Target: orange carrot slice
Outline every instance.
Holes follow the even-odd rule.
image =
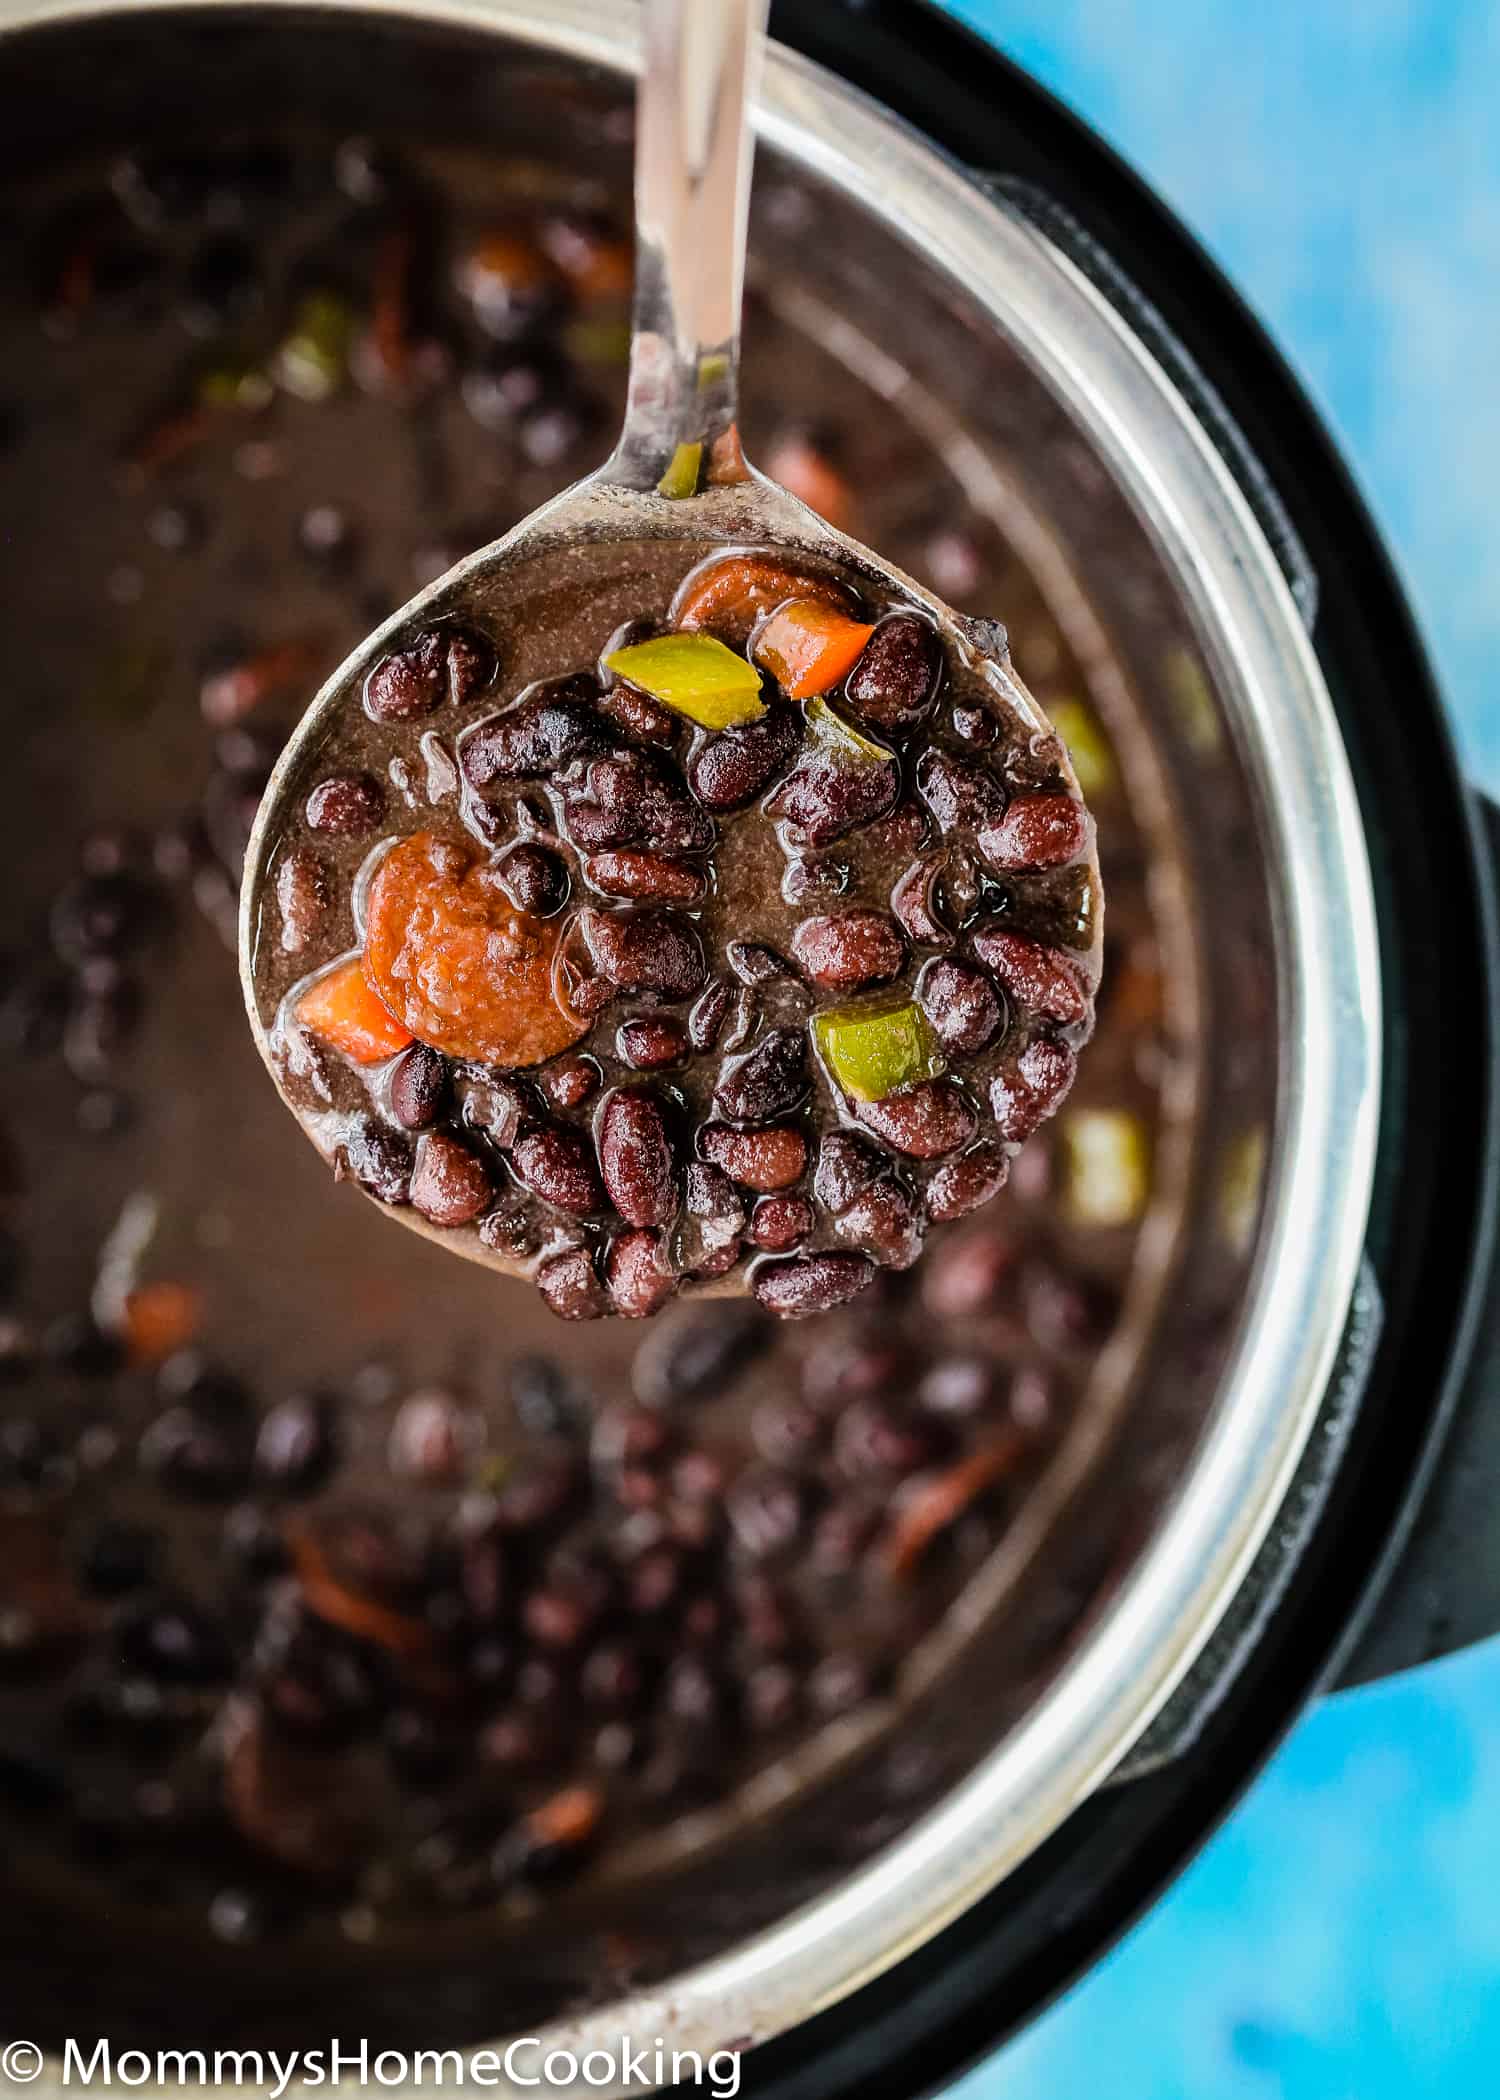
[[[202,1316],[201,1294],[192,1287],[169,1281],[160,1281],[132,1288],[124,1298],[122,1334],[131,1361],[140,1365],[158,1364],[187,1345],[197,1332]]]
[[[366,981],[360,958],[354,956],[317,978],[300,997],[295,1008],[296,1019],[311,1032],[359,1065],[374,1065],[394,1056],[409,1045],[413,1036],[392,1014]]]
[[[680,586],[669,615],[674,626],[690,630],[709,628],[736,646],[744,646],[756,619],[790,599],[819,600],[850,616],[856,608],[853,596],[834,580],[798,571],[793,565],[771,556],[730,555],[712,558],[691,571]]]
[[[318,1618],[404,1657],[421,1657],[431,1652],[433,1637],[425,1622],[351,1589],[333,1571],[321,1548],[308,1532],[298,1528],[289,1535],[288,1543],[304,1602]]]
[[[779,607],[762,628],[755,647],[756,660],[774,675],[790,697],[803,700],[827,692],[844,678],[861,655],[874,630],[826,604],[804,596]]]
[[[943,1472],[912,1483],[909,1494],[898,1509],[886,1543],[884,1558],[888,1572],[895,1578],[910,1576],[934,1539],[968,1509],[988,1487],[1014,1470],[1025,1448],[1025,1439],[1014,1431],[985,1448],[968,1455]]]
[[[561,1789],[530,1812],[527,1821],[533,1836],[544,1843],[574,1846],[585,1843],[599,1825],[604,1809],[603,1795],[598,1789],[583,1784]]]

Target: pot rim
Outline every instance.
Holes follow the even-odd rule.
[[[1153,1540],[1035,1706],[934,1811],[837,1887],[736,1948],[646,1991],[542,2031],[548,2045],[579,2050],[657,2034],[701,2052],[772,2038],[869,1982],[944,1928],[1030,1854],[1111,1771],[1164,1704],[1204,1646],[1270,1527],[1317,1417],[1353,1291],[1372,1192],[1380,1092],[1381,986],[1374,898],[1360,815],[1331,700],[1290,591],[1240,489],[1171,381],[1098,290],[1046,237],[1014,215],[917,131],[822,68],[775,44],[765,64],[756,122],[760,139],[859,205],[956,279],[1058,396],[1132,498],[1194,618],[1257,800],[1276,897],[1281,1082],[1275,1152],[1243,1326],[1199,1447]],[[248,0],[245,8],[406,18],[539,46],[609,72],[634,73],[638,40],[634,0],[412,0]],[[0,31],[84,22],[121,13],[111,0],[0,0]],[[210,12],[218,0],[130,0],[131,10]]]

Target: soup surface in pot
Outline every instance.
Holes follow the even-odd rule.
[[[350,1960],[455,1914],[502,1928],[640,1881],[781,1805],[899,1717],[963,1637],[975,1587],[1093,1404],[1095,1372],[1140,1261],[1164,1066],[1162,956],[1144,837],[1067,620],[904,418],[757,283],[747,327],[747,445],[766,469],[963,608],[1004,619],[1018,668],[1064,734],[1099,827],[1110,925],[1098,1034],[1069,1101],[994,1204],[843,1311],[787,1330],[744,1302],[671,1308],[649,1327],[561,1328],[529,1293],[418,1244],[333,1183],[278,1101],[247,1034],[234,962],[237,873],[260,784],[305,699],[354,642],[415,589],[601,458],[621,404],[629,262],[614,225],[533,167],[316,137],[262,137],[200,154],[144,154],[38,174],[6,196],[3,514],[8,777],[0,1031],[5,1168],[0,1415],[0,1753],[12,1864],[60,1899],[250,1944],[334,1943]],[[618,1980],[649,1961],[646,1899],[637,1943],[617,1933],[600,1959]]]

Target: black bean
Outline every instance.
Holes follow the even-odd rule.
[[[51,909],[50,928],[53,945],[62,960],[76,965],[95,957],[119,958],[137,949],[154,924],[156,915],[154,894],[141,879],[124,870],[115,873],[79,876],[56,895]]]
[[[1041,1018],[1065,1027],[1082,1024],[1088,1016],[1088,996],[1077,969],[1063,951],[992,924],[975,931],[972,940],[975,954],[1017,1004],[1028,1007]]]
[[[668,912],[644,907],[605,913],[588,907],[579,914],[579,927],[596,972],[618,992],[654,992],[669,1000],[687,999],[703,985],[705,969],[701,938],[691,924]]]
[[[209,1387],[163,1412],[144,1432],[139,1447],[140,1462],[147,1471],[159,1474],[172,1490],[203,1500],[229,1499],[239,1494],[248,1482],[254,1433],[245,1400],[236,1389],[226,1384],[222,1396],[217,1388]]]
[[[800,924],[792,941],[792,953],[800,966],[814,983],[828,989],[853,991],[890,981],[901,971],[906,951],[899,931],[887,914],[868,910],[850,910],[836,914],[811,917]]]
[[[163,1682],[195,1685],[219,1682],[231,1672],[232,1658],[223,1629],[205,1613],[185,1602],[163,1600],[132,1612],[118,1625],[115,1638],[118,1652],[127,1665]]]
[[[872,1282],[876,1269],[866,1256],[853,1253],[820,1253],[763,1261],[754,1272],[751,1286],[757,1301],[781,1319],[801,1318],[828,1311],[854,1297]]]
[[[865,1140],[849,1132],[832,1131],[822,1137],[814,1180],[814,1193],[819,1203],[837,1216],[845,1211],[858,1195],[889,1170],[889,1158]]]
[[[616,1034],[616,1053],[623,1063],[635,1070],[656,1071],[680,1063],[688,1053],[688,1038],[681,1024],[669,1016],[636,1017],[622,1023]]]
[[[142,1525],[124,1519],[105,1520],[98,1524],[87,1537],[79,1555],[79,1576],[85,1588],[96,1596],[109,1598],[122,1595],[147,1583],[157,1565],[159,1542],[155,1534]]]
[[[1001,873],[1060,866],[1082,854],[1088,842],[1089,820],[1082,804],[1068,793],[1045,793],[1016,798],[1002,816],[985,824],[978,834],[979,852],[993,869]]]
[[[1006,1184],[1010,1169],[1009,1155],[998,1144],[981,1143],[940,1167],[927,1185],[924,1197],[928,1214],[935,1222],[948,1222],[966,1215],[989,1201]]]
[[[955,757],[933,745],[922,753],[916,766],[916,789],[944,835],[957,831],[975,831],[999,818],[1004,809],[1005,795],[1001,783],[981,764]]]
[[[492,684],[498,666],[492,645],[474,629],[457,623],[444,623],[420,633],[408,647],[384,657],[367,675],[362,693],[365,712],[376,722],[403,721],[429,713],[446,701],[463,706]]]
[[[403,1401],[393,1420],[386,1451],[392,1471],[402,1476],[430,1483],[451,1483],[462,1479],[482,1440],[482,1424],[452,1393],[434,1387],[413,1394]]]
[[[806,1684],[808,1702],[814,1711],[830,1719],[848,1714],[874,1697],[878,1688],[869,1667],[860,1657],[848,1651],[837,1651],[822,1658],[810,1674]]]
[[[910,731],[922,720],[936,699],[944,662],[942,642],[933,625],[916,613],[898,613],[881,620],[844,684],[844,697],[849,708],[859,719],[881,729],[899,734]]]
[[[941,1157],[966,1145],[975,1134],[978,1117],[961,1087],[948,1078],[922,1081],[878,1101],[858,1103],[858,1115],[882,1141],[903,1155],[924,1160]]]
[[[688,765],[688,780],[695,794],[706,809],[720,815],[746,805],[785,773],[802,741],[801,717],[796,709],[777,703],[754,723],[711,736],[694,751]]]
[[[742,1472],[729,1491],[727,1507],[731,1527],[740,1546],[755,1560],[771,1559],[787,1552],[799,1540],[808,1516],[807,1489],[798,1477],[772,1466],[753,1466]]]
[[[761,1400],[751,1414],[751,1437],[762,1457],[773,1465],[799,1470],[813,1458],[825,1442],[826,1424],[818,1413],[801,1400],[778,1398]]]
[[[586,1216],[603,1209],[604,1193],[595,1166],[592,1147],[582,1134],[568,1126],[554,1125],[524,1133],[514,1144],[510,1156],[519,1179],[534,1195],[569,1215]]]
[[[698,1142],[706,1160],[722,1169],[734,1182],[757,1193],[770,1193],[789,1187],[799,1179],[806,1166],[807,1142],[801,1130],[783,1125],[743,1131],[716,1122],[702,1127]]]
[[[582,781],[566,783],[562,790],[564,830],[573,844],[587,853],[633,846],[646,846],[667,854],[703,852],[713,845],[715,834],[712,819],[693,801],[675,768],[665,759],[644,751],[624,751],[590,761]]]
[[[389,1100],[392,1113],[404,1129],[415,1131],[429,1128],[441,1114],[447,1093],[449,1077],[447,1062],[440,1053],[425,1044],[413,1043],[396,1061],[389,1080]]]
[[[507,894],[518,908],[540,918],[551,916],[566,902],[570,887],[567,867],[556,854],[534,842],[524,841],[512,847],[497,864],[496,873]]]
[[[462,739],[459,755],[461,770],[472,789],[481,794],[498,782],[545,778],[557,770],[608,750],[610,742],[608,727],[597,713],[598,685],[585,673],[529,686],[516,701],[499,714],[486,718]]]
[[[490,1205],[494,1185],[484,1164],[471,1149],[443,1131],[431,1131],[418,1139],[408,1198],[412,1206],[433,1225],[450,1230],[474,1221]]]
[[[256,1474],[267,1487],[285,1493],[306,1494],[322,1484],[332,1468],[336,1452],[329,1402],[315,1395],[294,1395],[277,1404],[262,1418],[257,1432],[254,1460]]]
[[[885,815],[896,803],[900,786],[900,767],[894,756],[879,760],[863,756],[855,760],[814,747],[805,752],[765,805],[770,816],[790,827],[800,843],[817,849]]]
[[[587,1249],[569,1249],[550,1258],[539,1265],[535,1277],[536,1287],[551,1310],[559,1317],[569,1320],[600,1318],[605,1309],[604,1296]]]
[[[924,1227],[920,1211],[908,1191],[893,1179],[878,1183],[857,1196],[836,1223],[840,1238],[869,1252],[884,1268],[900,1271],[911,1267],[922,1251]]]
[[[983,1416],[997,1402],[1001,1389],[1000,1369],[992,1357],[972,1351],[940,1357],[924,1375],[917,1391],[918,1404],[925,1410],[944,1419],[968,1420]]]
[[[540,1072],[538,1082],[549,1103],[556,1109],[577,1109],[594,1096],[602,1082],[602,1070],[596,1060],[585,1054],[572,1054],[553,1061]]]
[[[635,1383],[643,1398],[663,1404],[683,1404],[727,1392],[768,1347],[774,1331],[758,1307],[743,1302],[685,1310],[664,1325],[636,1357]],[[687,1176],[690,1198],[695,1173],[715,1177],[730,1204],[739,1205],[729,1184],[711,1168],[692,1167]]]
[[[90,1314],[63,1314],[47,1326],[42,1339],[43,1353],[47,1360],[69,1374],[90,1379],[111,1376],[121,1368],[125,1359],[123,1346],[118,1337],[102,1328]]]
[[[735,1122],[764,1122],[791,1112],[805,1098],[809,1083],[806,1036],[800,1029],[780,1029],[769,1032],[754,1050],[733,1060],[724,1070],[715,1089],[714,1104],[720,1113]]]
[[[986,1048],[999,1032],[1004,1020],[1004,1011],[992,980],[975,967],[945,958],[928,963],[918,980],[917,995],[923,1011],[946,1050],[959,1056],[971,1056]]]
[[[772,1660],[759,1664],[747,1675],[744,1687],[744,1706],[749,1723],[759,1734],[770,1734],[783,1730],[797,1718],[801,1701],[801,1684],[796,1672],[786,1664]]]
[[[466,1078],[461,1085],[461,1115],[465,1128],[479,1133],[500,1149],[507,1150],[531,1111],[532,1103],[523,1087],[515,1080]]]
[[[630,1319],[652,1316],[675,1290],[678,1279],[662,1234],[641,1228],[615,1236],[605,1257],[605,1282],[617,1313]]]
[[[784,1253],[803,1242],[811,1234],[815,1222],[811,1206],[802,1197],[767,1195],[757,1199],[749,1221],[748,1236],[754,1245],[767,1252]]]
[[[839,1416],[834,1433],[834,1456],[841,1470],[855,1480],[874,1475],[902,1477],[927,1467],[947,1452],[951,1433],[930,1419],[911,1416],[891,1400],[871,1397],[855,1401]]]
[[[692,1048],[701,1054],[714,1047],[727,1015],[733,995],[730,985],[720,977],[709,982],[691,1010],[688,1025]]]
[[[361,836],[375,829],[385,815],[386,797],[381,784],[368,772],[351,771],[328,775],[312,789],[306,805],[306,820],[311,830],[335,836]]]
[[[661,1106],[649,1092],[638,1088],[622,1088],[609,1095],[600,1114],[597,1139],[600,1169],[606,1191],[625,1223],[637,1227],[659,1227],[671,1222],[678,1205],[673,1152]]]
[[[408,1139],[370,1117],[355,1117],[348,1132],[335,1151],[335,1179],[352,1179],[380,1201],[393,1205],[407,1201],[412,1167],[412,1147]]]
[[[1077,1061],[1069,1046],[1046,1037],[1037,1037],[1013,1061],[1005,1064],[990,1082],[990,1109],[1001,1139],[1019,1143],[1031,1135],[1042,1122],[1055,1113],[1072,1084]]]

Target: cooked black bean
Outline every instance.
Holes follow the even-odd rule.
[[[424,1130],[437,1121],[444,1109],[449,1083],[448,1065],[441,1054],[424,1044],[415,1043],[397,1059],[392,1070],[389,1085],[390,1108],[397,1121],[408,1131]]]
[[[943,958],[928,964],[918,982],[918,997],[924,1013],[947,1051],[956,1056],[970,1056],[988,1047],[1002,1026],[1005,1014],[992,980],[977,968]]]
[[[884,913],[865,910],[850,910],[833,915],[815,916],[800,923],[792,945],[793,955],[806,974],[820,987],[845,991],[860,990],[889,981],[901,971],[906,948],[896,927]]]
[[[706,851],[714,842],[713,821],[695,803],[673,767],[656,755],[642,751],[623,751],[590,762],[581,780],[564,783],[562,824],[569,840],[582,851],[592,854],[604,850],[644,845],[672,854]]]
[[[520,698],[502,712],[486,719],[462,738],[459,763],[464,779],[480,795],[497,783],[544,778],[559,769],[608,750],[611,738],[597,708],[598,686],[588,674],[578,673],[527,688]]]
[[[278,1403],[261,1418],[256,1437],[254,1461],[256,1475],[266,1487],[283,1493],[304,1494],[320,1486],[332,1468],[336,1454],[332,1409],[326,1399],[316,1395],[294,1395]]]
[[[472,1222],[488,1207],[494,1186],[485,1164],[465,1145],[441,1131],[429,1131],[418,1139],[407,1200],[432,1224],[450,1229]]]
[[[809,1079],[807,1040],[802,1030],[780,1029],[769,1032],[753,1050],[733,1060],[724,1070],[714,1090],[714,1104],[719,1113],[736,1122],[765,1122],[786,1114],[798,1106],[808,1091]]]
[[[367,675],[363,690],[364,711],[377,723],[401,722],[429,713],[447,701],[461,706],[478,696],[495,679],[496,661],[492,645],[474,630],[453,622],[425,630],[406,648],[386,656]]]
[[[598,1156],[604,1187],[620,1216],[633,1227],[654,1227],[669,1224],[678,1206],[673,1150],[660,1104],[646,1091],[638,1088],[621,1088],[609,1096],[601,1110],[598,1128]]]
[[[876,729],[900,735],[913,730],[929,711],[937,695],[944,665],[943,643],[929,621],[915,613],[897,613],[881,621],[844,684],[844,698],[852,713]]]
[[[613,1238],[605,1258],[605,1282],[616,1311],[625,1317],[644,1318],[656,1312],[676,1288],[677,1276],[665,1241],[660,1233],[642,1229],[625,1232]]]
[[[942,1157],[964,1145],[974,1136],[978,1125],[975,1110],[959,1086],[947,1078],[921,1081],[881,1100],[859,1103],[858,1115],[885,1143],[909,1158],[927,1160]]]
[[[682,1062],[689,1054],[689,1040],[681,1024],[669,1016],[636,1017],[621,1024],[616,1036],[616,1051],[622,1062],[636,1070],[651,1071],[663,1069]]]
[[[688,779],[695,795],[707,810],[723,815],[750,803],[787,770],[801,742],[801,725],[796,709],[780,704],[772,706],[761,719],[745,727],[727,730],[706,740],[694,753],[688,766]]]
[[[405,1203],[408,1198],[412,1168],[412,1148],[409,1140],[369,1117],[358,1118],[336,1149],[335,1177],[352,1179],[377,1199],[388,1204]]]
[[[889,1158],[865,1140],[845,1131],[832,1131],[821,1142],[814,1184],[817,1199],[835,1216],[842,1215],[862,1192],[889,1170]]]
[[[703,983],[705,970],[701,938],[692,924],[669,913],[644,907],[607,913],[587,907],[579,916],[580,929],[595,970],[619,992],[653,991],[673,1001],[690,997]]]
[[[874,1279],[875,1266],[868,1258],[851,1252],[800,1255],[761,1263],[752,1274],[752,1288],[758,1301],[778,1317],[795,1319],[826,1312],[854,1297]]]
[[[567,868],[559,856],[535,842],[522,841],[513,846],[499,861],[496,871],[505,890],[517,907],[537,917],[550,917],[566,902],[570,886]]]
[[[511,1161],[522,1183],[545,1202],[571,1215],[587,1216],[601,1209],[605,1197],[594,1162],[593,1149],[582,1133],[560,1124],[524,1133],[511,1148]]]
[[[894,756],[852,758],[815,746],[808,748],[765,805],[769,814],[790,828],[798,843],[813,848],[823,847],[881,817],[895,805],[900,787],[900,767]]]
[[[1005,804],[1004,788],[998,779],[981,764],[952,756],[936,746],[924,751],[916,764],[917,791],[944,835],[956,831],[974,831],[999,820]]]
[[[372,774],[362,771],[350,771],[330,775],[318,783],[309,795],[306,810],[307,823],[313,831],[337,836],[362,837],[373,830],[385,816],[386,793]]]

